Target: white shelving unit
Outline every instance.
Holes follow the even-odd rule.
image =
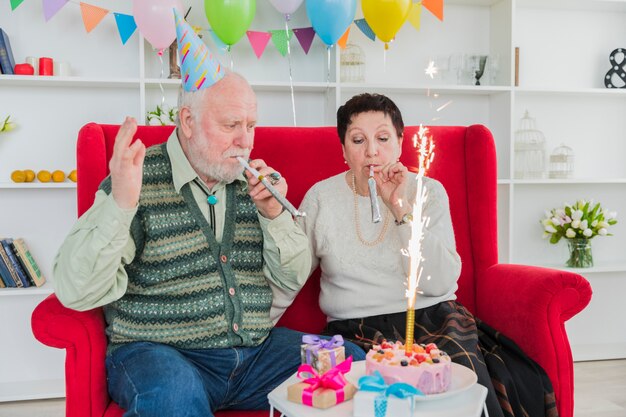
[[[337,106],[359,92],[379,92],[389,95],[401,108],[406,124],[447,125],[485,124],[493,132],[498,153],[499,243],[500,261],[562,268],[567,257],[565,244],[552,245],[542,240],[539,222],[545,210],[579,198],[592,198],[623,216],[613,229],[614,237],[593,239],[595,267],[579,271],[590,280],[595,294],[590,306],[567,324],[575,360],[626,357],[626,332],[616,312],[626,288],[626,257],[621,249],[626,245],[626,165],[622,163],[626,150],[626,90],[608,90],[602,85],[610,51],[626,44],[626,1],[550,0],[448,0],[445,9],[445,20],[442,24],[424,10],[419,33],[407,23],[385,54],[381,42],[371,42],[353,25],[349,41],[362,47],[366,55],[365,83],[342,83],[339,77],[340,56],[335,47],[329,53],[317,37],[307,56],[292,37],[291,58],[298,126],[334,125]],[[12,13],[8,1],[0,4],[0,26],[9,34],[17,63],[29,56],[48,56],[71,63],[72,77],[27,77],[0,75],[0,117],[11,113],[20,129],[0,137],[0,196],[2,203],[0,235],[25,238],[49,282],[42,289],[0,290],[0,316],[5,317],[0,333],[0,401],[63,396],[63,352],[40,345],[30,333],[30,315],[36,304],[53,291],[52,263],[57,249],[76,218],[75,183],[56,184],[12,184],[8,176],[14,169],[59,169],[68,172],[75,167],[75,142],[78,129],[87,122],[120,123],[127,114],[143,122],[145,113],[164,100],[174,106],[180,81],[159,78],[169,73],[167,52],[162,63],[149,45],[136,34],[122,46],[112,16],[108,16],[89,34],[85,34],[78,5],[71,2],[45,24],[41,2],[24,2]],[[288,61],[270,43],[261,59],[257,59],[245,37],[228,54],[220,53],[221,62],[246,76],[258,95],[260,125],[293,125]],[[573,148],[577,157],[574,180],[529,180],[513,178],[514,134],[524,110],[528,110],[546,136],[548,154],[562,142]],[[500,64],[492,86],[485,75],[480,86],[459,83],[449,72],[431,79],[423,73],[430,59],[463,54],[498,55]],[[283,29],[285,20],[268,2],[258,2],[257,15],[249,30]],[[202,0],[183,0],[192,9],[188,21],[207,28]],[[90,4],[131,15],[131,4],[111,0],[92,0]],[[309,27],[304,5],[291,17],[290,28]],[[520,47],[519,86],[514,86],[514,47]],[[206,44],[217,53],[209,35],[205,33]],[[356,18],[362,18],[359,4]]]

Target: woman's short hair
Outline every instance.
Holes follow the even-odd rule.
[[[352,97],[344,105],[340,106],[337,112],[337,130],[341,143],[345,144],[345,135],[353,117],[361,113],[373,111],[374,112],[381,112],[390,117],[397,134],[400,138],[403,134],[404,124],[400,110],[393,101],[384,95],[378,94],[363,93]]]

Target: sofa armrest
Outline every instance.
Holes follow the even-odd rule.
[[[84,312],[75,311],[64,307],[53,293],[40,303],[33,311],[31,320],[32,330],[36,339],[46,345],[66,350],[65,374],[66,372],[66,417],[103,416],[110,401],[108,395],[105,362],[107,342],[105,332],[105,322],[101,309],[96,309]]]
[[[591,287],[587,280],[580,275],[565,271],[529,266],[506,264],[497,264],[487,269],[477,280],[476,297],[477,317],[515,341],[520,347],[525,352],[545,370],[552,382],[560,416],[573,416],[573,363],[571,351],[564,324],[569,319],[586,307],[590,301],[592,293]]]

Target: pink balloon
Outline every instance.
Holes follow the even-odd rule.
[[[269,0],[272,5],[281,13],[288,15],[293,14],[299,7],[302,4],[303,0]]]
[[[154,48],[160,51],[168,47],[176,38],[175,22],[173,10],[175,7],[182,17],[184,14],[183,6],[180,0],[133,0],[133,15],[138,28],[141,33],[150,43]]]

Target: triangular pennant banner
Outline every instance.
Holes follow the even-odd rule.
[[[224,52],[228,50],[228,45],[226,45],[212,29],[208,30],[214,43],[216,47],[219,51]]]
[[[305,53],[308,54],[313,40],[315,36],[315,30],[311,27],[307,27],[303,28],[292,29]]]
[[[251,31],[247,31],[246,34],[257,58],[261,57],[272,35],[267,32]]]
[[[286,30],[274,30],[268,31],[271,33],[271,37],[272,41],[276,48],[281,54],[282,56],[286,56],[288,44],[293,34],[292,30],[284,31]]]
[[[407,18],[410,23],[415,29],[419,31],[420,30],[421,22],[421,17],[422,3],[420,2],[418,3],[414,3],[411,8],[409,12],[409,14]]]
[[[43,9],[46,22],[50,20],[61,8],[67,4],[68,0],[43,0]]]
[[[375,41],[376,37],[375,33],[373,31],[365,19],[358,19],[354,21],[354,22],[364,35],[371,39],[373,41]]]
[[[109,10],[81,2],[80,1],[81,12],[83,21],[85,28],[88,33],[96,27],[101,21],[109,12]]]
[[[350,26],[349,26],[345,33],[342,36],[337,42],[337,44],[341,49],[345,49],[346,47],[350,31]]]
[[[422,5],[441,21],[443,21],[443,0],[422,0]]]
[[[10,2],[12,10],[13,11],[25,0],[10,0]]]
[[[137,28],[136,23],[133,16],[119,13],[114,13],[115,18],[118,30],[122,42],[124,45]]]

